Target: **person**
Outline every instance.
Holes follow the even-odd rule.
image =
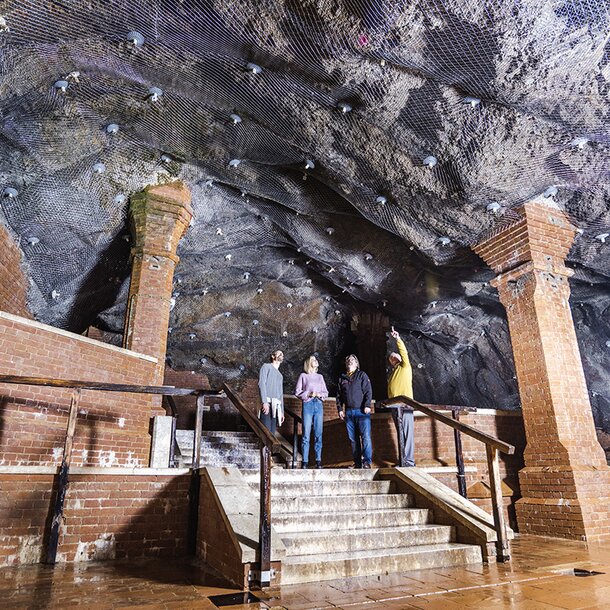
[[[284,359],[284,353],[280,350],[275,350],[271,356],[271,361],[262,365],[259,374],[259,387],[262,406],[258,414],[259,418],[273,435],[276,430],[276,424],[282,425],[284,418],[283,377],[279,370],[279,368]]]
[[[313,424],[314,434],[314,445],[316,469],[322,469],[322,463],[323,404],[323,400],[328,397],[328,391],[323,376],[318,373],[319,364],[317,358],[313,355],[304,361],[304,372],[300,374],[296,385],[295,394],[302,402],[302,468],[306,469],[308,465],[311,429]]]
[[[323,409],[323,400],[328,397],[328,391],[323,376],[318,373],[319,364],[316,356],[310,356],[304,363],[304,372],[299,377],[295,392],[296,396],[303,401],[302,418],[302,425],[303,431],[302,442],[303,468],[307,468],[309,453],[311,430],[313,424],[314,431],[314,445],[316,468],[320,469],[322,465],[322,457]]]
[[[338,382],[337,397],[337,407],[340,418],[346,422],[347,433],[351,443],[355,468],[371,468],[372,458],[371,425],[371,410],[372,390],[371,383],[367,374],[360,370],[359,362],[356,356],[352,354],[345,359],[346,372],[341,375]]]
[[[406,347],[398,332],[392,326],[391,335],[396,341],[398,352],[392,352],[387,359],[392,369],[388,381],[388,398],[403,396],[413,399],[412,378],[412,369]],[[415,466],[414,457],[414,419],[413,410],[407,406],[400,405],[392,409],[392,413],[397,428],[400,459],[400,465],[408,467]]]

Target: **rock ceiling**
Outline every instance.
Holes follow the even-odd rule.
[[[0,185],[3,219],[21,246],[31,283],[30,304],[38,320],[80,332],[91,323],[120,334],[128,285],[129,248],[126,218],[130,194],[149,184],[180,178],[192,188],[195,219],[180,247],[168,352],[173,365],[233,379],[254,372],[271,347],[284,346],[292,378],[306,354],[318,350],[327,371],[350,342],[349,321],[353,314],[381,310],[402,330],[420,371],[416,373],[416,393],[421,399],[505,407],[516,406],[517,398],[505,318],[489,282],[491,275],[468,247],[521,203],[535,198],[566,210],[580,230],[569,260],[575,270],[573,308],[598,424],[610,430],[608,264],[610,260],[609,152],[610,14],[605,2],[586,1],[386,0],[257,0],[0,0]]]

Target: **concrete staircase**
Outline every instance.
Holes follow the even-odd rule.
[[[259,441],[254,433],[245,431],[203,431],[201,443],[201,466],[210,466],[223,467],[232,466],[242,469],[259,469],[260,460]],[[194,443],[194,430],[176,430],[176,437],[177,447],[175,453],[178,467],[191,467]],[[273,457],[274,466],[284,466],[283,461]]]
[[[274,470],[272,477],[272,527],[286,548],[286,555],[282,560],[281,584],[291,584],[430,568],[446,567],[482,562],[481,546],[455,543],[455,527],[435,524],[432,510],[415,507],[412,495],[394,493],[393,481],[375,480],[376,470],[325,469],[321,470]],[[241,471],[244,477],[258,495],[258,472]]]

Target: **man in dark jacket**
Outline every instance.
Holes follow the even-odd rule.
[[[371,411],[372,389],[369,378],[359,367],[359,362],[356,356],[352,354],[346,358],[346,373],[341,374],[338,382],[337,399],[337,407],[340,418],[346,422],[347,433],[351,443],[354,462],[356,468],[371,468],[372,457],[371,428]]]

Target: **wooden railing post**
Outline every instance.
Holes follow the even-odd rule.
[[[270,586],[271,575],[271,453],[269,448],[265,444],[261,444],[260,455],[260,512],[259,535],[259,556],[260,574],[259,581],[261,588]]]
[[[500,473],[499,468],[499,461],[498,450],[490,445],[486,445],[492,504],[494,524],[497,535],[497,540],[496,544],[497,550],[497,561],[505,562],[510,560],[510,549],[504,516]]]
[[[458,491],[462,497],[467,498],[467,493],[465,471],[461,436],[461,432],[457,429],[454,429],[455,452],[456,458]],[[454,409],[452,412],[452,416],[455,421],[459,421],[459,411]]]
[[[57,552],[59,540],[59,533],[60,527],[63,521],[63,510],[69,482],[69,471],[72,455],[73,439],[77,421],[77,417],[81,394],[81,390],[77,389],[72,393],[69,411],[67,429],[62,460],[57,478],[57,489],[47,551],[46,563],[54,565],[56,561]]]
[[[189,509],[188,532],[188,550],[191,555],[195,555],[197,548],[198,521],[199,511],[200,481],[201,443],[205,395],[197,395],[196,419],[194,435],[193,458],[192,462],[191,479],[189,491]]]
[[[297,457],[298,447],[298,420],[295,418],[293,418],[293,438],[292,457],[292,461],[291,465],[292,469],[296,468]]]

